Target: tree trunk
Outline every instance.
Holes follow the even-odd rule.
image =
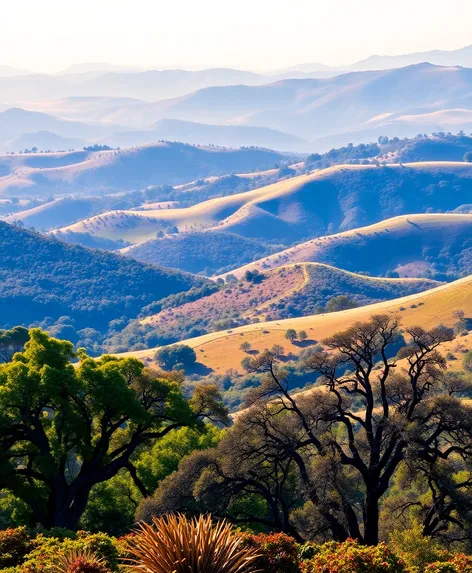
[[[377,496],[373,496],[367,495],[367,497],[364,515],[364,545],[377,545],[379,541],[379,500]]]

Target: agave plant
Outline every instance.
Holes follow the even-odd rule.
[[[137,572],[157,573],[255,573],[254,563],[258,556],[256,550],[244,547],[241,534],[234,533],[228,521],[219,521],[214,525],[210,516],[188,519],[182,514],[171,515],[160,518],[153,517],[152,524],[140,524],[135,536],[129,541],[128,551],[132,558],[128,560],[131,569]]]

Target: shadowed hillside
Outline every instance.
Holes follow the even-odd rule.
[[[144,306],[156,300],[201,284],[204,280],[180,272],[142,264],[121,256],[64,244],[58,241],[0,222],[0,280],[1,327],[19,324],[28,325],[49,316],[55,320],[62,316],[70,316],[78,328],[91,327],[105,331],[109,321],[122,317],[134,318]]]

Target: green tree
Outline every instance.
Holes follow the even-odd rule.
[[[298,336],[299,340],[303,342],[303,341],[307,340],[308,336],[306,332],[307,331],[301,330],[298,334]]]
[[[297,334],[295,330],[291,328],[292,329],[288,329],[285,334],[285,338],[288,340],[292,343],[296,340],[297,336]]]
[[[470,152],[465,153],[464,157],[464,161],[467,162],[472,162],[472,151],[468,151]]]
[[[32,329],[23,353],[16,353],[11,362],[0,365],[0,489],[6,489],[29,505],[36,522],[47,528],[57,526],[75,530],[87,506],[92,488],[116,476],[120,470],[128,471],[138,488],[142,486],[133,463],[133,456],[137,450],[162,438],[175,429],[187,426],[202,428],[204,417],[226,421],[226,410],[221,404],[218,391],[215,386],[197,387],[191,399],[186,400],[180,391],[181,378],[177,373],[159,374],[145,368],[143,364],[134,358],[119,359],[108,355],[94,361],[82,351],[78,351],[79,363],[75,368],[71,361],[76,357],[71,342],[54,339],[39,329]]]
[[[177,366],[182,366],[184,369],[189,368],[195,364],[196,360],[196,354],[193,348],[189,347],[188,345],[176,344],[177,345],[167,346],[160,349],[156,352],[155,357],[157,363],[166,370],[171,370]]]
[[[0,330],[0,361],[5,362],[10,361],[14,354],[23,350],[25,345],[29,338],[28,330],[20,325],[9,330]]]
[[[466,371],[471,372],[472,372],[472,350],[470,351],[469,351],[464,355],[463,362],[463,366]]]
[[[335,312],[345,310],[356,307],[358,305],[348,297],[344,295],[340,295],[332,298],[328,301],[325,308],[326,312]]]
[[[248,352],[251,348],[251,344],[249,342],[245,341],[240,346],[240,350],[244,352]]]

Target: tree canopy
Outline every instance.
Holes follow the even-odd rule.
[[[81,351],[76,355],[70,342],[55,339],[39,329],[30,329],[24,352],[15,354],[11,362],[0,365],[0,489],[6,489],[29,506],[35,522],[47,527],[57,526],[75,529],[87,505],[91,489],[115,476],[121,470],[127,470],[138,487],[142,487],[133,464],[133,454],[144,445],[154,443],[175,429],[185,427],[201,428],[204,418],[226,423],[226,411],[220,403],[218,390],[213,386],[197,387],[189,400],[185,399],[180,389],[181,379],[179,373],[164,374],[147,369],[137,359],[106,356],[94,361]],[[75,367],[71,361],[77,357],[80,363]]]

